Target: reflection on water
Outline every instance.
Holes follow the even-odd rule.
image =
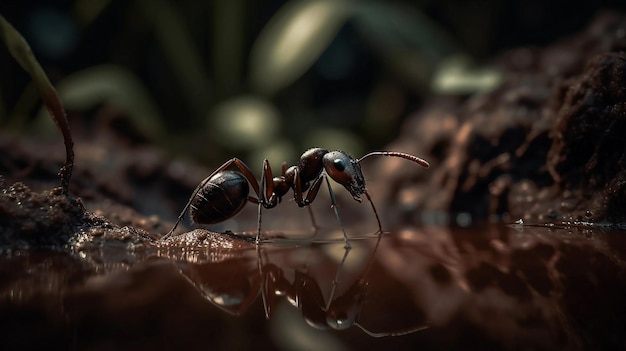
[[[402,229],[385,235],[354,238],[352,251],[344,251],[342,240],[319,242],[277,240],[259,246],[228,236],[215,237],[201,231],[192,232],[185,240],[203,245],[161,247],[150,244],[133,247],[109,244],[84,245],[68,253],[34,252],[6,252],[0,256],[0,316],[2,349],[31,348],[44,344],[77,349],[154,349],[187,347],[209,349],[338,349],[456,349],[622,349],[626,347],[626,281],[624,233],[585,228],[558,228],[493,225],[469,228],[431,227]]]

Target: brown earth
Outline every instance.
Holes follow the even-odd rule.
[[[378,178],[387,179],[379,191],[391,205],[390,214],[400,213],[403,218],[437,220],[439,214],[451,214],[453,219],[462,214],[468,214],[475,220],[492,219],[510,221],[521,219],[538,223],[579,221],[618,224],[626,220],[626,169],[624,136],[626,131],[626,18],[612,14],[604,14],[597,17],[587,30],[546,48],[522,48],[510,51],[495,61],[505,76],[503,84],[493,91],[462,99],[441,97],[433,99],[406,122],[403,132],[389,148],[414,153],[428,159],[434,167],[428,172],[409,167],[400,168],[400,163],[390,159],[378,163]]]

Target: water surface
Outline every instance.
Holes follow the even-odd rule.
[[[230,237],[207,246],[195,247],[129,246],[112,243],[74,248],[66,252],[24,251],[4,252],[0,257],[0,316],[2,349],[31,349],[43,345],[73,349],[159,349],[163,348],[285,350],[316,349],[332,350],[393,349],[622,349],[626,348],[626,272],[624,263],[626,244],[623,232],[581,227],[557,227],[490,224],[468,228],[450,227],[407,227],[382,235],[351,236],[352,250],[346,251],[342,240],[300,240],[276,238],[259,246]]]

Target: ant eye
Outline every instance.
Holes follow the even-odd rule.
[[[337,159],[333,161],[333,164],[336,170],[337,169],[339,171],[343,171],[346,167],[346,166],[343,160],[339,159]]]

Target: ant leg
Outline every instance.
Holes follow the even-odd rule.
[[[259,196],[257,222],[257,227],[256,244],[259,245],[261,237],[262,207],[273,206],[273,203],[277,201],[274,193],[273,176],[271,168],[269,162],[266,158],[263,162],[263,171],[261,177]]]
[[[276,196],[274,192],[273,174],[271,168],[269,161],[266,158],[263,163],[263,170],[261,180],[261,190],[263,194],[263,203],[268,205],[273,204],[276,200]]]
[[[296,201],[300,207],[307,206],[308,211],[311,219],[313,230],[313,237],[317,234],[319,228],[317,224],[312,210],[310,205],[316,197],[320,188],[322,181],[322,176],[318,177],[313,183],[309,189],[305,198],[303,200],[302,195],[301,186],[299,186],[299,174],[300,173],[296,172],[295,180],[296,184],[295,195],[296,193]]]
[[[192,201],[195,197],[199,191],[218,171],[215,171],[212,173],[201,182],[199,184],[193,192],[190,198],[185,206],[179,215],[176,221],[171,230],[158,240],[163,241],[170,237],[173,233],[183,218],[189,207]]]
[[[258,244],[259,246],[260,241],[262,221],[262,210],[263,206],[262,203],[265,202],[266,193],[265,190],[267,188],[266,181],[266,164],[268,164],[268,160],[264,160],[263,165],[263,171],[261,176],[260,187],[262,188],[259,194],[260,196],[260,200],[258,204],[257,203],[258,208],[257,217],[257,231],[256,238],[255,242],[257,246],[257,250],[259,249]]]
[[[262,218],[262,209],[263,207],[261,202],[260,201],[258,205],[257,220],[257,232],[256,236],[255,243],[257,246],[259,245],[261,236]]]
[[[321,186],[322,180],[326,181],[330,195],[332,207],[335,213],[337,220],[341,227],[345,242],[345,247],[348,251],[351,247],[345,229],[341,221],[337,208],[336,202],[332,188],[328,179],[324,174],[320,175],[313,183],[307,193],[306,198],[302,199],[302,193],[299,180],[299,174],[297,171],[294,177],[296,185],[295,194],[296,201],[300,207],[307,206],[311,204],[316,197]]]
[[[299,171],[296,169],[294,173],[294,199],[300,208],[306,205],[303,201],[303,194],[302,187],[300,179]]]
[[[371,205],[372,209],[374,213],[378,224],[379,230],[379,235],[382,235],[383,233],[381,222],[379,216],[372,200],[368,192],[366,190],[365,194]]]
[[[299,171],[296,170],[294,177],[294,199],[300,208],[302,207],[310,205],[316,197],[320,188],[323,175],[319,175],[314,181],[308,189],[307,194],[305,198],[303,198],[303,194],[302,185],[301,186]]]
[[[343,233],[345,244],[345,246],[344,246],[346,250],[350,250],[351,248],[345,229],[341,221],[341,219],[338,212],[335,198],[334,193],[330,184],[327,177],[324,174],[323,177],[325,180],[327,184],[328,188],[330,194],[332,207],[335,213],[338,223],[339,223]]]
[[[350,248],[345,248],[345,251],[340,264],[339,265],[334,279],[331,284],[332,287],[326,307],[326,310],[329,310],[330,308],[331,303],[333,302],[337,287],[343,267],[350,251]]]
[[[177,220],[171,230],[167,233],[160,239],[161,241],[165,240],[171,236],[184,216],[196,195],[206,184],[214,175],[224,170],[230,166],[234,163],[236,159],[234,158],[225,163],[213,172],[202,181],[198,185],[192,193],[187,203],[178,217]]]
[[[260,187],[258,182],[256,178],[252,172],[249,168],[244,162],[237,158],[233,158],[232,161],[235,166],[240,170],[251,185],[252,185],[253,189],[259,198],[260,199],[261,198],[260,191]]]
[[[307,197],[303,200],[306,205],[308,205],[312,203],[316,197],[318,193],[323,179],[321,178],[328,179],[324,176],[320,175],[313,183],[307,193]]]
[[[266,294],[266,290],[265,285],[267,284],[265,274],[263,270],[263,264],[262,260],[261,247],[257,245],[256,247],[257,255],[257,264],[259,275],[261,278],[261,292],[262,298],[265,314],[268,320],[270,316],[270,308]]]

